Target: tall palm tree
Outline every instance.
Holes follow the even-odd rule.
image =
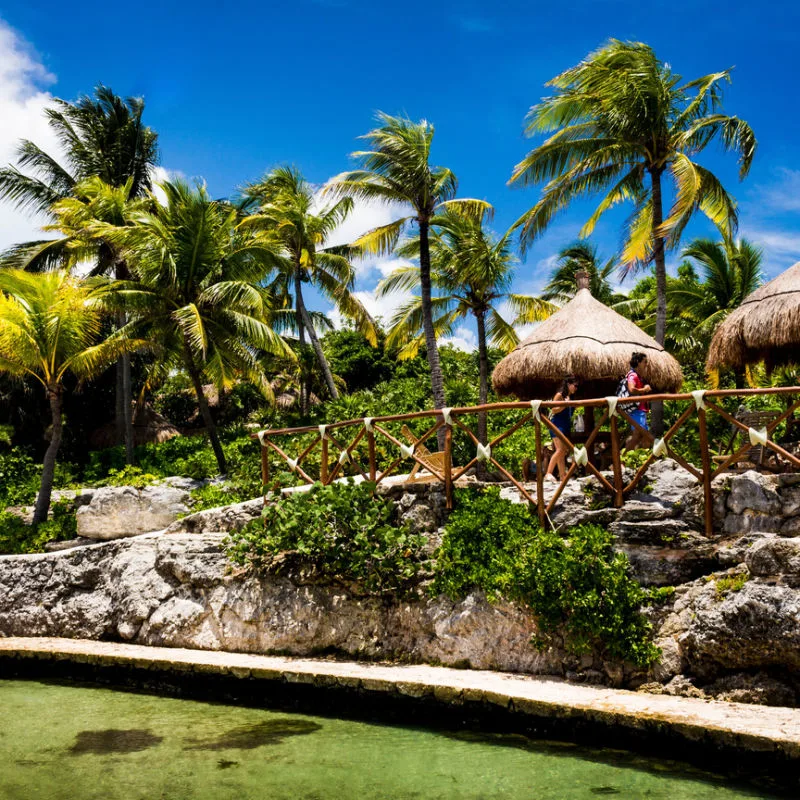
[[[246,187],[245,196],[249,203],[257,206],[256,211],[242,222],[243,226],[262,232],[274,240],[283,252],[283,260],[273,285],[275,290],[291,300],[292,293],[295,310],[295,324],[301,348],[305,345],[305,337],[307,333],[323,374],[329,394],[334,399],[339,398],[338,390],[315,328],[315,321],[306,306],[303,294],[303,284],[313,285],[346,317],[353,320],[358,330],[364,334],[373,345],[377,344],[377,334],[373,320],[353,292],[355,271],[349,258],[350,249],[346,246],[325,246],[325,242],[353,209],[351,198],[343,198],[332,204],[319,208],[314,189],[295,167],[282,166],[272,170],[259,182]]]
[[[36,525],[46,520],[49,508],[57,456],[61,441],[63,428],[62,408],[65,378],[69,372],[80,380],[88,380],[96,376],[122,353],[143,347],[147,343],[117,336],[102,341],[102,307],[99,293],[61,269],[43,274],[33,274],[19,270],[7,269],[0,271],[0,370],[12,375],[29,377],[41,384],[47,395],[51,412],[51,437],[44,457],[41,482],[32,522]]]
[[[65,165],[29,140],[21,140],[17,153],[17,165],[0,169],[0,200],[6,200],[20,208],[28,209],[52,219],[54,207],[61,201],[79,194],[79,187],[86,179],[95,177],[114,188],[128,187],[128,199],[143,197],[152,186],[152,171],[158,160],[157,134],[143,123],[144,101],[140,98],[123,99],[101,84],[96,87],[93,97],[83,96],[75,104],[56,98],[46,112],[49,126],[55,134],[65,158]],[[130,361],[125,355],[117,365],[117,389],[116,412],[118,435],[125,442],[128,464],[133,460],[133,442]],[[66,242],[63,238],[55,241],[41,240],[20,245],[20,250],[25,253],[25,268],[35,271],[63,266]],[[111,271],[117,279],[129,278],[124,262],[115,257],[109,243],[97,247],[96,273]]]
[[[362,137],[368,142],[369,150],[356,152],[351,155],[360,162],[360,168],[340,174],[333,178],[326,191],[338,195],[410,206],[412,213],[396,221],[370,231],[353,244],[367,254],[387,254],[393,251],[403,230],[412,224],[417,225],[419,238],[419,274],[422,322],[431,377],[431,384],[435,407],[440,408],[445,405],[444,387],[433,320],[431,295],[430,231],[432,218],[449,207],[459,206],[466,212],[481,216],[490,208],[487,202],[468,199],[456,200],[457,178],[449,168],[430,165],[430,152],[435,127],[425,120],[416,123],[407,118],[378,113],[377,118],[380,125]]]
[[[761,250],[745,239],[734,240],[726,236],[721,242],[703,238],[695,239],[681,253],[699,268],[701,280],[687,281],[676,281],[668,291],[669,299],[677,314],[690,329],[695,340],[706,345],[719,323],[761,284],[763,278],[761,266],[763,256]],[[735,373],[738,388],[744,387],[744,373]]]
[[[123,253],[134,280],[112,282],[109,299],[117,308],[125,309],[130,320],[120,333],[129,337],[144,338],[154,343],[160,366],[186,369],[191,381],[221,474],[227,471],[226,460],[203,388],[205,377],[224,390],[241,374],[270,399],[273,393],[259,361],[264,353],[293,357],[290,349],[271,326],[272,298],[262,284],[270,270],[280,265],[280,257],[266,238],[237,224],[238,210],[225,202],[211,200],[203,186],[193,188],[180,181],[161,183],[167,203],[153,202],[149,211],[136,210],[127,215],[127,226],[97,225],[96,235],[112,242]]]
[[[597,254],[597,247],[584,241],[578,241],[564,248],[560,251],[556,265],[541,295],[542,300],[563,304],[573,298],[577,290],[576,275],[578,271],[586,271],[589,276],[589,287],[592,295],[601,302],[609,306],[623,299],[624,295],[615,292],[611,284],[611,277],[617,265],[616,259],[612,257],[601,266]]]
[[[434,232],[431,237],[431,284],[437,295],[431,300],[436,337],[450,335],[458,322],[471,315],[476,319],[479,359],[479,402],[484,405],[488,398],[488,343],[510,352],[519,342],[514,326],[542,320],[555,311],[555,306],[543,300],[511,292],[516,260],[510,246],[513,229],[496,239],[485,229],[483,219],[452,209],[446,209],[430,219]],[[414,357],[425,340],[421,297],[417,296],[399,309],[392,321],[387,346],[399,347],[400,358]],[[379,284],[378,291],[382,296],[398,290],[417,290],[420,285],[420,267],[411,265],[397,268]],[[398,254],[407,258],[419,258],[420,239],[414,238],[398,249]],[[486,415],[482,412],[478,418],[478,437],[483,444],[487,442]],[[500,308],[505,302],[515,316],[511,324],[504,318]]]
[[[756,147],[756,137],[747,122],[722,112],[722,83],[731,81],[729,69],[684,83],[646,44],[613,40],[549,82],[555,92],[531,109],[527,118],[527,135],[556,131],[515,166],[510,183],[525,185],[546,182],[541,199],[519,221],[523,248],[543,231],[556,213],[583,196],[603,191],[605,195],[581,231],[581,238],[589,235],[604,212],[625,200],[635,205],[622,255],[623,264],[633,267],[654,262],[658,297],[655,337],[663,345],[666,327],[666,283],[665,250],[677,246],[685,226],[698,209],[724,231],[733,232],[737,222],[736,204],[714,174],[693,160],[716,138],[725,150],[738,153],[740,180],[748,174]],[[675,188],[671,208],[664,219],[664,197],[661,177],[668,174]]]

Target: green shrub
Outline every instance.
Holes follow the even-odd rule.
[[[116,469],[112,468],[105,479],[100,482],[107,486],[131,486],[135,488],[140,489],[157,482],[159,480],[159,476],[149,473],[145,473],[140,467],[127,465],[121,469]]]
[[[567,647],[574,653],[585,653],[596,647],[612,658],[628,660],[643,666],[653,661],[659,653],[651,642],[651,625],[641,611],[649,596],[630,576],[627,556],[612,551],[613,536],[597,526],[581,526],[570,530],[568,541],[553,532],[541,530],[522,505],[501,500],[497,487],[482,492],[474,488],[458,492],[456,509],[449,519],[437,558],[431,591],[459,599],[475,588],[486,592],[490,599],[502,596],[529,608],[536,616],[540,634],[534,644],[542,648],[551,642],[555,634],[563,635]]]
[[[50,511],[50,516],[47,521],[35,526],[25,524],[18,516],[7,512],[0,512],[0,554],[22,554],[43,552],[45,544],[52,541],[61,541],[75,538],[77,534],[77,524],[73,506],[68,500],[52,504]]]
[[[259,497],[262,491],[260,486],[255,489],[249,483],[231,482],[215,483],[207,484],[196,489],[191,492],[192,500],[191,508],[193,513],[204,510],[246,501]]]
[[[405,590],[417,575],[424,560],[423,547],[425,537],[411,533],[407,526],[398,527],[394,520],[395,507],[390,501],[374,497],[374,483],[355,485],[349,483],[327,486],[316,484],[307,492],[293,494],[265,507],[262,518],[251,523],[229,537],[228,555],[236,565],[276,570],[287,554],[296,554],[322,578],[352,581],[367,593],[380,594]]]

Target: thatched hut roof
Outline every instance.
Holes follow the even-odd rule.
[[[579,289],[574,298],[541,324],[495,367],[492,380],[495,391],[502,395],[513,394],[523,399],[549,398],[567,374],[576,374],[581,380],[580,397],[601,397],[614,393],[618,380],[628,372],[631,355],[635,350],[648,355],[648,380],[655,391],[676,391],[684,379],[679,363],[664,348],[632,322],[595,299],[587,287],[589,281],[579,274]]]
[[[707,360],[707,368],[711,370],[726,367],[740,368],[763,361],[769,369],[789,363],[800,363],[800,261],[755,291],[719,325],[712,339]]]
[[[141,405],[137,404],[134,409],[133,425],[134,445],[137,446],[145,444],[160,443],[180,435],[180,431],[165,418],[157,413],[148,403]],[[94,449],[102,449],[115,446],[117,442],[116,422],[112,421],[92,431],[89,436],[89,446]]]

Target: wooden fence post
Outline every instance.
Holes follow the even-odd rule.
[[[369,477],[371,482],[375,482],[377,477],[376,455],[375,450],[375,440],[374,433],[371,429],[367,431],[369,462]]]
[[[611,416],[611,445],[615,492],[614,499],[614,506],[618,508],[622,507],[624,501],[623,494],[623,480],[619,437],[618,420],[616,414]]]
[[[444,471],[446,503],[446,507],[449,511],[453,509],[453,492],[452,469],[452,429],[450,425],[444,425],[445,434],[444,449]]]
[[[327,438],[323,433],[321,441],[321,459],[320,478],[323,485],[326,485],[328,480],[328,440]]]
[[[705,408],[698,408],[699,436],[701,453],[704,496],[704,512],[705,532],[706,536],[713,536],[714,529],[713,495],[711,485],[711,460],[708,441],[706,413]]]
[[[537,512],[540,525],[544,528],[546,520],[544,497],[544,474],[543,453],[541,431],[541,424],[538,419],[534,419],[535,431],[535,453],[536,473],[537,495]]]
[[[261,468],[262,490],[265,500],[266,505],[266,498],[267,486],[270,478],[269,467],[268,448],[261,442]]]

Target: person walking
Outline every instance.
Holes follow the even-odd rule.
[[[647,355],[640,352],[633,352],[630,362],[630,370],[627,374],[626,381],[629,396],[633,397],[653,393],[650,384],[645,382],[644,377],[647,370]],[[633,410],[628,411],[629,415],[640,427],[633,426],[631,433],[625,444],[625,450],[629,451],[637,449],[647,443],[647,437],[645,432],[649,430],[647,419],[649,407],[646,402],[640,401]]]
[[[557,466],[561,480],[565,477],[567,471],[566,464],[566,457],[569,452],[569,447],[557,435],[553,436],[554,451],[547,468],[545,479],[556,480],[554,473]],[[571,432],[574,408],[570,406],[556,406],[551,409],[550,421],[568,438]],[[570,399],[578,389],[579,381],[575,375],[568,375],[564,379],[561,387],[553,397],[553,401],[558,402]]]

